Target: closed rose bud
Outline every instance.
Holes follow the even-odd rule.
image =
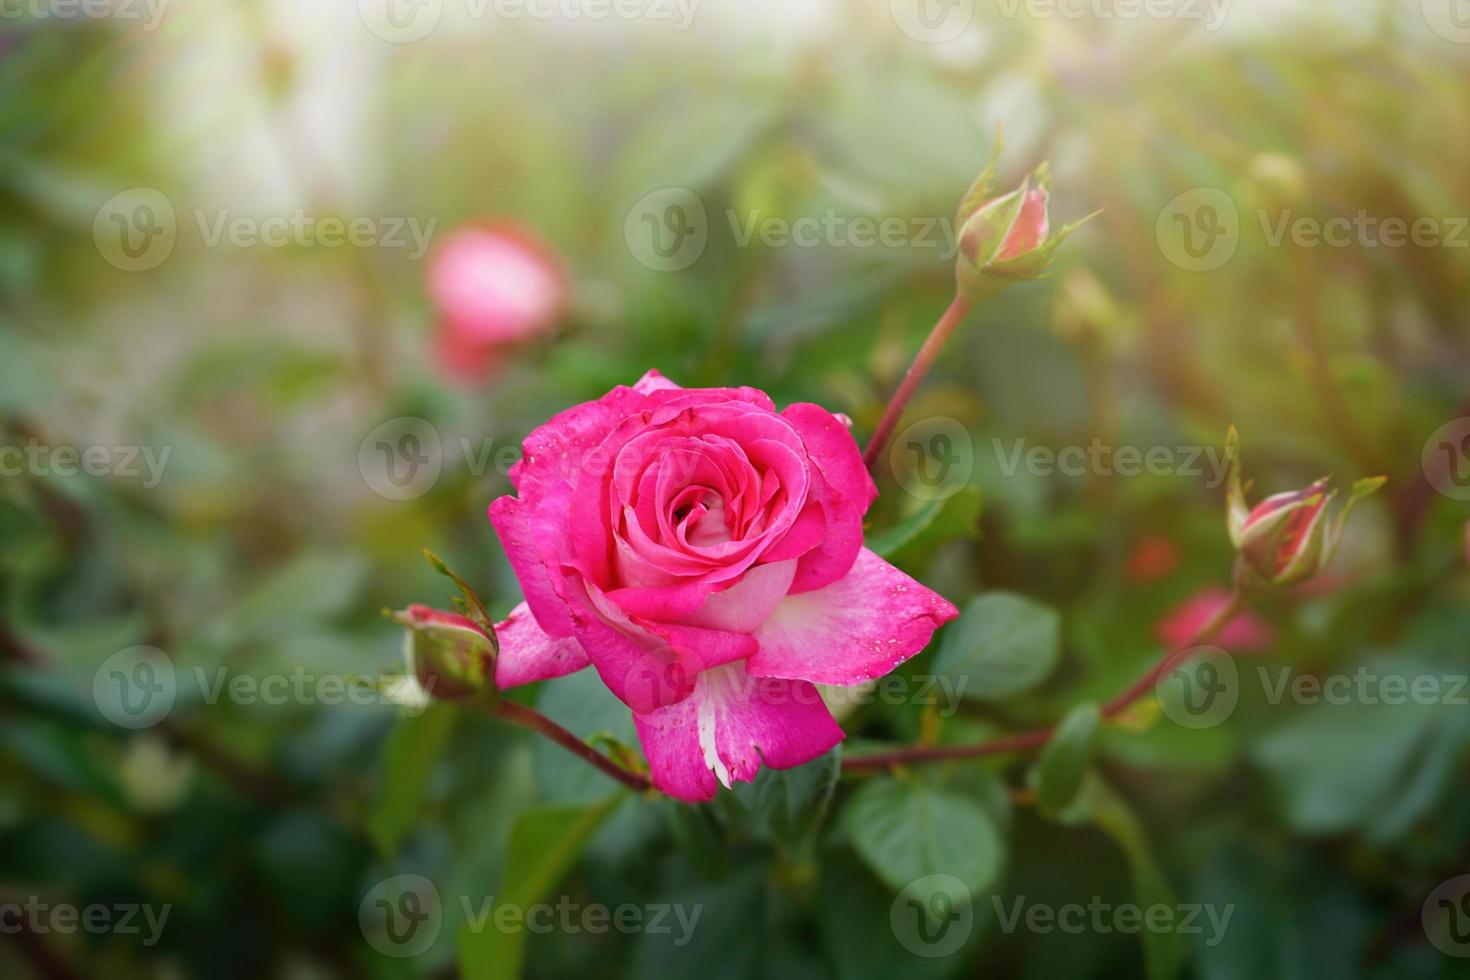
[[[1336,495],[1325,478],[1299,490],[1275,494],[1248,508],[1238,460],[1238,435],[1232,426],[1227,439],[1226,452],[1230,462],[1228,501],[1228,526],[1231,539],[1239,554],[1239,568],[1245,585],[1293,585],[1314,577],[1333,559],[1347,518],[1357,500],[1379,488],[1386,481],[1381,476],[1355,482],[1348,500],[1335,517],[1328,517],[1328,505]]]
[[[405,654],[410,670],[428,697],[441,700],[460,700],[494,691],[493,676],[497,647],[490,635],[472,620],[464,616],[414,604],[397,617],[407,628]]]
[[[1049,164],[1043,163],[1017,188],[1007,193],[992,196],[989,186],[994,176],[994,160],[970,188],[955,218],[959,230],[957,276],[960,294],[972,304],[996,294],[1012,282],[1045,277],[1058,245],[1083,222],[1072,223],[1051,235],[1049,213]]]
[[[550,329],[567,304],[566,275],[557,257],[525,230],[505,222],[483,222],[456,229],[431,252],[426,278],[428,296],[438,318],[438,355],[443,368],[454,377],[469,381],[482,378],[493,369],[506,350]]]

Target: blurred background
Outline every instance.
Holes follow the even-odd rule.
[[[609,0],[3,0],[0,20],[0,973],[11,977],[833,976],[1453,977],[1470,957],[1470,572],[1470,330],[1470,7],[1459,0]],[[1150,702],[1103,733],[1095,775],[1105,803],[1065,820],[1039,813],[1015,756],[839,782],[830,800],[790,793],[779,821],[751,789],[696,808],[634,798],[557,748],[470,712],[400,704],[401,634],[382,609],[446,603],[454,588],[421,558],[432,548],[504,614],[520,594],[484,514],[531,427],[654,367],[685,386],[745,384],[848,414],[861,441],[953,290],[954,206],[997,147],[1003,187],[1050,159],[1053,225],[1104,210],[1065,244],[1049,280],[1016,286],[970,315],[906,417],[951,440],[954,470],[938,491],[896,459],[881,474],[868,539],[953,602],[1026,602],[1043,665],[1005,690],[861,699],[842,719],[853,744],[965,741],[1061,718],[1073,704],[1117,693],[1222,596],[1231,576],[1220,452],[1233,422],[1258,497],[1319,478],[1390,477],[1356,512],[1337,561],[1319,581],[1263,600],[1232,627],[1230,704],[1200,724]],[[944,873],[983,845],[992,863],[956,931],[907,926],[906,867]],[[627,712],[584,674],[521,692],[578,734],[634,741]],[[1089,913],[1074,930],[1013,910],[1130,905],[1196,911],[1156,930]],[[959,621],[904,670],[930,679],[981,641]],[[865,817],[899,779],[926,792],[875,844]],[[544,930],[485,919],[495,902],[573,910]],[[1381,697],[1387,677],[1430,682],[1425,697]]]

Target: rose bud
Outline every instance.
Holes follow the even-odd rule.
[[[406,626],[405,653],[410,672],[427,695],[438,700],[461,700],[496,690],[492,678],[497,650],[496,641],[468,617],[415,604],[396,617]]]
[[[482,378],[492,370],[505,350],[550,329],[565,308],[568,290],[566,274],[558,258],[527,231],[505,222],[481,222],[456,229],[431,253],[426,278],[427,293],[438,318],[438,352],[442,366],[449,375],[466,381]]]
[[[958,242],[957,281],[960,294],[972,304],[998,293],[1012,282],[1044,278],[1060,243],[1092,215],[1051,234],[1049,216],[1049,164],[1043,163],[1015,190],[993,197],[989,186],[994,176],[994,159],[968,191],[957,214]]]
[[[1378,477],[1356,481],[1348,500],[1335,518],[1328,518],[1328,505],[1337,492],[1329,489],[1326,477],[1300,490],[1279,493],[1266,498],[1252,508],[1247,506],[1240,474],[1237,434],[1233,426],[1227,438],[1226,451],[1230,461],[1228,501],[1228,526],[1231,540],[1240,555],[1239,568],[1247,585],[1292,585],[1312,578],[1330,562],[1339,543],[1346,520],[1357,500],[1382,486],[1386,478]]]

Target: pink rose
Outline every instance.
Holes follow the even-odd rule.
[[[632,388],[618,387],[600,399],[566,410],[525,438],[523,459],[509,473],[519,495],[500,497],[488,510],[526,598],[497,629],[500,647],[495,680],[502,688],[563,675],[591,664],[611,691],[631,708],[656,787],[689,802],[710,799],[720,784],[752,780],[762,763],[777,769],[800,765],[828,751],[844,736],[813,685],[854,685],[883,675],[925,647],[937,627],[957,615],[955,607],[862,546],[862,519],[877,492],[848,429],[826,409],[797,403],[778,413],[767,395],[755,389],[682,389],[652,370]]]
[[[1187,645],[1199,629],[1223,606],[1230,601],[1230,593],[1220,588],[1205,588],[1170,610],[1158,623],[1155,630],[1157,638],[1169,650],[1180,650]],[[1275,634],[1269,624],[1248,611],[1243,611],[1228,623],[1211,642],[1219,647],[1239,652],[1256,652],[1267,648],[1275,642]]]
[[[528,232],[505,222],[483,222],[458,228],[431,253],[427,274],[428,296],[439,317],[438,347],[441,363],[450,374],[463,379],[478,379],[491,370],[503,350],[551,328],[566,304],[566,275],[555,255]]]

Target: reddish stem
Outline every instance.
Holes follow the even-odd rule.
[[[889,403],[864,452],[864,462],[869,471],[876,473],[876,465],[892,435],[908,402],[925,377],[950,337],[971,309],[970,303],[957,294],[942,315],[919,350],[893,397]]]
[[[533,709],[508,700],[501,700],[492,707],[488,708],[489,712],[501,719],[539,733],[591,764],[633,791],[643,793],[653,788],[647,776],[623,768],[564,728]]]
[[[968,745],[938,746],[917,746],[885,752],[844,758],[842,765],[843,770],[881,769],[900,764],[974,758],[1038,748],[1045,745],[1054,733],[1054,726],[1048,726]],[[1241,611],[1244,601],[1238,589],[1183,645],[1163,657],[1146,673],[1101,709],[1103,718],[1114,718],[1154,689],[1159,679],[1170,669],[1193,652],[1195,647],[1214,637]]]

